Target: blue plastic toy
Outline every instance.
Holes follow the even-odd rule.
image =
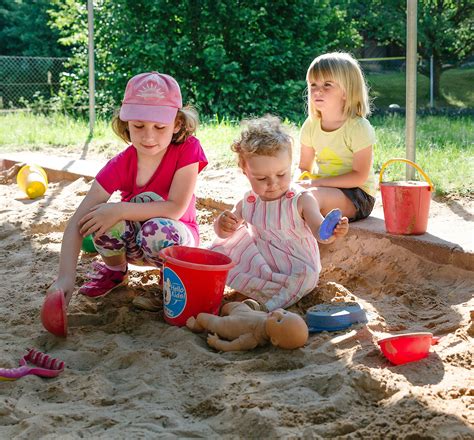
[[[336,208],[330,211],[325,218],[322,223],[320,227],[319,235],[322,240],[326,240],[332,236],[335,228],[340,220],[342,216],[341,210]]]
[[[345,303],[321,304],[314,306],[307,310],[306,317],[306,321],[310,332],[333,331],[343,330],[355,323],[367,323],[367,318],[365,310],[356,302],[343,302]]]

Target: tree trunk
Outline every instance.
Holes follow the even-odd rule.
[[[441,62],[437,62],[435,57],[434,64],[434,82],[433,86],[434,90],[434,100],[437,101],[441,97],[440,84],[440,79],[443,71]]]

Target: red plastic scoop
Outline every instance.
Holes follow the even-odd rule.
[[[67,316],[66,311],[65,296],[63,291],[59,290],[54,292],[48,293],[44,301],[41,311],[41,321],[46,330],[57,336],[63,337],[67,337]]]
[[[438,337],[434,337],[432,333],[428,332],[419,332],[415,333],[411,333],[391,336],[378,340],[378,344],[380,347],[382,352],[390,362],[396,365],[400,365],[406,363],[420,360],[428,356],[431,345],[437,344],[440,338]]]

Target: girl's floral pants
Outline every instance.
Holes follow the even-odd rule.
[[[161,263],[158,253],[161,249],[174,245],[178,245],[195,246],[195,239],[191,232],[183,222],[178,221],[165,218],[153,218],[144,222],[122,221],[116,224],[108,231],[103,235],[99,237],[94,237],[94,243],[97,250],[101,256],[107,257],[125,254],[128,262],[138,265],[148,265],[159,266]],[[133,197],[130,202],[140,204],[155,201],[163,201],[162,197],[152,192],[146,192]],[[141,209],[138,205],[136,209]]]

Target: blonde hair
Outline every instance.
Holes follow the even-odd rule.
[[[176,144],[182,143],[193,134],[194,134],[199,124],[199,119],[197,111],[190,105],[178,110],[176,117],[175,122],[180,124],[180,128],[178,132],[173,135],[171,142]],[[130,134],[128,126],[128,121],[122,121],[119,116],[119,112],[117,111],[112,120],[112,128],[115,133],[118,136],[126,142],[131,142]]]
[[[292,138],[284,130],[279,118],[275,116],[265,115],[264,117],[241,121],[244,128],[240,134],[240,138],[234,141],[231,145],[231,150],[238,154],[238,167],[243,168],[245,164],[245,158],[253,155],[264,156],[273,156],[282,151],[287,151],[291,160],[292,154]]]
[[[350,54],[342,52],[334,52],[332,53],[324,54],[314,59],[308,69],[306,77],[308,84],[316,80],[325,81],[331,80],[336,82],[343,90],[346,97],[343,110],[344,117],[354,118],[355,116],[364,117],[370,115],[370,104],[367,84],[360,66],[357,60],[353,58]],[[308,110],[310,118],[321,117],[320,113],[315,109],[311,98],[311,94],[308,86]]]

